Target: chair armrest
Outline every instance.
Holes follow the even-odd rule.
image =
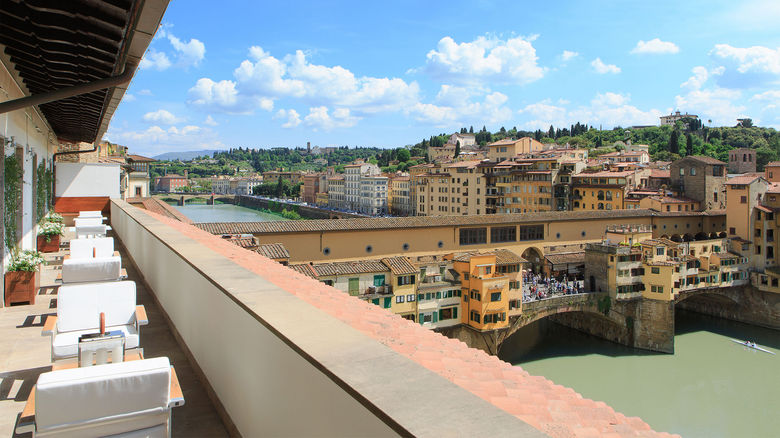
[[[113,254],[113,256],[120,256],[120,255],[119,251],[114,251]]]
[[[16,429],[16,434],[31,433],[35,431],[35,386],[33,386],[24,408],[19,418]]]
[[[178,379],[177,375],[173,366],[171,366],[171,371],[170,394],[170,398],[169,407],[176,407],[183,406],[185,402],[181,388]]]
[[[44,325],[42,331],[42,336],[53,336],[56,331],[57,316],[53,315],[46,316]]]
[[[127,270],[125,268],[121,268],[120,271],[120,275],[119,279],[121,279],[123,280],[128,278]]]
[[[143,305],[137,305],[136,308],[135,312],[136,318],[136,323],[139,325],[147,325],[149,323],[145,308]]]

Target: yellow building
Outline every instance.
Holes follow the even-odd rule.
[[[508,327],[509,301],[509,276],[497,271],[496,260],[496,254],[466,254],[453,259],[455,271],[460,274],[463,299],[461,322],[477,330],[485,331]]]
[[[625,171],[605,171],[581,173],[572,176],[573,182],[572,188],[573,194],[572,211],[594,210],[610,210],[625,209],[624,201],[628,192],[637,187],[638,173],[646,171],[627,170]]]
[[[388,200],[388,208],[391,214],[395,216],[409,216],[413,214],[412,207],[410,185],[410,177],[407,175],[398,175],[392,177],[390,180],[390,190]]]
[[[700,206],[699,202],[691,199],[668,196],[648,196],[638,201],[638,208],[646,209],[650,209],[661,212],[668,212],[673,211],[678,212],[699,211]],[[626,200],[625,205],[629,204],[628,200]]]
[[[478,169],[479,161],[465,161],[444,165],[439,169],[432,169],[426,173],[414,175],[414,180],[417,193],[416,216],[477,215],[485,213],[485,179]]]
[[[494,142],[487,145],[488,151],[487,156],[490,161],[495,162],[499,162],[512,159],[519,154],[524,154],[542,151],[545,148],[543,144],[530,137],[525,137],[518,139],[505,139]]]

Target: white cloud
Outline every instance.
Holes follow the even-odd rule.
[[[136,98],[133,94],[127,93],[125,93],[122,98],[122,101],[127,102],[132,102],[136,100]]]
[[[314,107],[309,109],[309,113],[304,119],[304,123],[309,126],[313,127],[315,131],[320,130],[328,131],[337,128],[341,128],[354,126],[358,122],[359,118],[352,116],[349,109],[345,108],[338,108],[333,111],[331,116],[328,111],[328,108],[324,106]],[[294,115],[297,117],[297,113]]]
[[[168,125],[173,125],[182,121],[183,119],[177,117],[169,111],[162,109],[152,112],[148,112],[143,116],[143,120],[147,122],[160,123]]]
[[[563,62],[566,62],[580,55],[579,54],[579,53],[574,51],[564,50],[560,56]]]
[[[147,96],[153,96],[153,94],[151,90],[147,89],[143,89],[137,92],[138,95]]]
[[[710,53],[714,57],[734,63],[739,73],[767,73],[775,75],[780,75],[780,48],[774,49],[761,46],[755,46],[744,48],[740,48],[725,44],[717,44]]]
[[[769,90],[762,93],[756,94],[749,99],[752,101],[757,101],[776,102],[780,101],[780,90]]]
[[[166,38],[174,51],[167,53],[150,48],[142,60],[140,66],[142,68],[150,68],[162,71],[174,66],[184,68],[188,68],[192,66],[197,66],[204,59],[206,50],[204,44],[199,40],[192,38],[187,43],[178,38],[170,32],[171,24],[165,24],[160,27],[153,41],[156,44]]]
[[[188,92],[190,98],[189,102],[196,105],[208,107],[217,110],[229,113],[238,114],[247,114],[251,113],[256,109],[262,109],[267,111],[271,111],[274,105],[271,99],[254,96],[240,95],[236,87],[236,82],[227,80],[216,82],[208,78],[201,78],[196,83]]]
[[[693,74],[688,80],[681,84],[681,88],[692,90],[696,90],[700,89],[709,78],[709,72],[705,67],[701,66],[697,66],[692,69]]]
[[[744,116],[745,106],[735,103],[741,96],[741,92],[737,90],[733,90],[722,88],[715,88],[713,89],[701,89],[693,90],[684,95],[679,95],[675,97],[676,106],[679,110],[699,114],[702,119],[711,119],[715,125],[728,126],[735,124],[738,117]]]
[[[658,38],[654,38],[654,39],[647,41],[640,40],[630,53],[635,54],[675,54],[679,52],[679,48],[675,43],[663,41]]]
[[[218,124],[215,120],[211,115],[208,115],[204,122],[205,125],[210,126],[217,126]]]
[[[160,71],[166,70],[168,68],[172,65],[171,61],[165,53],[157,51],[153,49],[149,49],[144,56],[141,61],[139,67],[142,69],[152,69]]]
[[[649,125],[658,123],[658,117],[663,113],[655,109],[645,111],[629,104],[631,96],[610,92],[596,94],[588,105],[582,105],[571,110],[562,105],[553,105],[549,99],[529,105],[519,111],[520,114],[529,117],[521,125],[526,129],[541,129],[545,130],[551,125],[558,127],[565,127],[577,121],[592,125],[604,125],[605,128],[617,126]]]
[[[493,92],[485,95],[482,102],[475,102],[471,100],[475,92],[462,88],[446,85],[442,85],[434,103],[426,103],[418,102],[406,112],[420,122],[433,124],[436,128],[451,128],[468,124],[500,123],[511,119],[512,111],[505,105],[508,100],[507,96],[499,92]]]
[[[196,66],[204,59],[206,50],[204,44],[200,41],[194,38],[185,43],[170,33],[166,36],[177,53],[177,63],[183,67]]]
[[[460,83],[480,83],[484,82],[526,84],[538,80],[544,76],[546,69],[538,65],[536,51],[532,44],[535,37],[517,37],[504,40],[481,36],[471,42],[456,43],[451,37],[447,36],[439,41],[435,50],[430,50],[426,56],[426,68],[433,76]]]
[[[166,129],[158,125],[154,125],[144,130],[138,131],[117,129],[112,126],[106,136],[111,138],[111,140],[122,144],[131,144],[134,152],[151,156],[164,152],[175,151],[182,151],[206,149],[223,149],[224,145],[216,136],[214,132],[208,129],[193,125],[188,125],[179,127],[171,126]]]
[[[274,119],[281,120],[286,120],[281,126],[284,128],[291,128],[296,127],[300,125],[301,121],[300,117],[297,111],[293,109],[288,110],[280,109],[274,117]]]
[[[249,59],[244,60],[234,71],[234,80],[224,80],[216,82],[208,78],[201,78],[190,91],[191,102],[197,105],[209,106],[222,111],[246,113],[258,108],[273,110],[274,101],[283,98],[295,98],[303,100],[314,108],[325,107],[349,108],[350,112],[358,115],[402,110],[419,101],[419,87],[416,82],[408,83],[398,78],[356,77],[350,70],[339,66],[330,67],[310,63],[302,50],[279,59],[257,46],[249,48]],[[223,92],[209,91],[218,86],[224,88]],[[225,99],[218,99],[222,94]]]
[[[598,57],[592,61],[591,65],[597,73],[602,74],[610,73],[615,74],[622,72],[620,68],[613,64],[606,64]]]

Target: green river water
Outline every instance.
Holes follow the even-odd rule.
[[[230,204],[218,204],[214,205],[196,204],[180,206],[173,206],[194,222],[244,222],[267,221],[274,221],[287,220],[281,216],[263,212],[249,208]]]
[[[658,354],[636,350],[607,341],[543,320],[523,329],[507,341],[500,353],[501,358],[522,367],[530,373],[547,377],[556,383],[570,387],[585,397],[603,401],[625,415],[640,417],[658,431],[677,433],[685,437],[780,437],[780,356],[748,349],[734,343],[729,339],[749,339],[776,353],[780,353],[780,332],[684,311],[677,309],[675,354]]]

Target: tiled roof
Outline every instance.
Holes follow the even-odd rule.
[[[155,212],[155,213],[181,221],[187,223],[192,223],[192,221],[181,213],[178,210],[164,202],[156,198],[141,198],[141,203],[146,210]]]
[[[384,258],[380,261],[389,268],[393,274],[398,275],[409,275],[414,274],[418,271],[414,265],[413,266],[407,257],[393,257],[389,258]]]
[[[499,146],[510,145],[514,144],[520,140],[515,140],[510,138],[506,138],[501,140],[488,144],[488,146]]]
[[[264,256],[274,260],[283,259],[289,259],[290,256],[288,251],[282,243],[274,243],[270,244],[261,244],[254,250],[258,253]]]
[[[380,272],[384,272],[390,270],[387,266],[379,260],[363,260],[359,261],[338,262],[315,264],[310,264],[311,269],[315,272],[318,277],[367,273]]]
[[[258,246],[253,237],[232,236],[225,239],[235,244],[240,247],[245,248],[252,248]]]
[[[770,184],[767,189],[767,193],[777,194],[780,193],[780,183],[770,183]]]
[[[468,262],[472,257],[477,256],[496,255],[496,266],[521,264],[523,263],[527,263],[527,261],[510,250],[503,249],[499,249],[494,251],[484,252],[473,251],[471,252],[458,253],[453,257],[453,261]]]
[[[625,209],[627,210],[595,211],[557,211],[517,214],[450,216],[422,216],[379,218],[352,218],[336,220],[313,220],[246,222],[199,223],[196,226],[213,234],[253,234],[311,232],[353,230],[420,228],[448,226],[479,226],[520,223],[535,223],[556,221],[616,218],[649,217],[660,213],[645,209]],[[679,212],[663,216],[681,215]]]
[[[766,164],[765,167],[776,167],[780,166],[780,161],[773,161]]]
[[[482,162],[480,161],[482,160],[471,160],[467,161],[463,161],[457,162],[450,164],[448,164],[443,167],[452,168],[470,168],[475,167]]]
[[[158,220],[169,225],[190,238],[265,279],[276,286],[348,325],[414,362],[553,437],[596,436],[673,436],[669,434],[654,432],[641,418],[624,416],[604,403],[585,398],[571,389],[558,385],[543,377],[531,375],[520,367],[511,365],[480,350],[469,348],[461,341],[446,337],[377,307],[295,272],[305,272],[300,266],[291,270],[223,241],[196,228],[163,217],[155,216]]]
[[[607,178],[611,177],[615,178],[620,177],[624,177],[632,175],[636,173],[636,170],[614,171],[604,170],[606,171],[592,172],[585,172],[575,175],[571,175],[575,178],[594,177],[603,177]]]
[[[667,196],[650,196],[650,198],[658,201],[665,204],[668,203],[672,204],[679,203],[695,203],[700,202],[692,199],[686,198]]]
[[[653,178],[670,178],[670,170],[666,169],[667,170],[657,169],[651,169],[650,173],[650,177]]]
[[[690,156],[683,158],[683,160],[688,159],[698,161],[706,164],[721,165],[725,165],[727,164],[723,162],[712,157],[706,156],[698,155],[696,156]]]
[[[727,185],[749,185],[754,181],[759,178],[763,178],[763,173],[747,173],[747,174],[736,176],[728,179],[725,183]]]
[[[155,160],[155,159],[134,154],[127,154],[127,159],[132,161],[139,162],[154,162],[158,160]]]
[[[317,278],[316,271],[315,273],[310,264],[296,264],[294,265],[289,265],[288,267],[302,274],[312,278]]]
[[[548,262],[554,265],[565,264],[583,264],[585,261],[585,251],[576,251],[578,252],[559,253],[546,255],[545,258]]]

